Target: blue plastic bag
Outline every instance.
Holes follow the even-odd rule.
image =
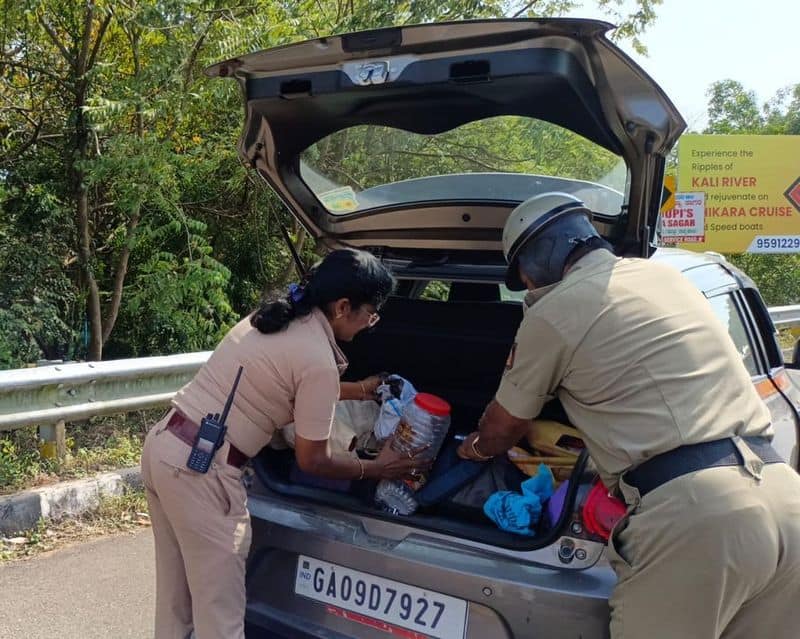
[[[497,526],[503,530],[517,534],[530,536],[535,535],[535,528],[541,518],[543,503],[552,496],[554,489],[554,479],[550,468],[544,464],[540,464],[537,474],[521,484],[522,494],[510,491],[502,491],[494,493],[489,497],[484,505],[484,512]]]
[[[413,400],[417,393],[410,381],[397,375],[391,375],[375,390],[381,401],[380,410],[373,429],[378,442],[382,442],[391,436],[398,426],[405,407]],[[390,381],[397,380],[402,380],[400,395],[398,398],[392,393]]]

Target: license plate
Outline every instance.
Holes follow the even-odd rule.
[[[463,639],[466,631],[467,611],[467,601],[394,581],[301,555],[298,559],[295,586],[296,594],[428,636],[438,639]]]

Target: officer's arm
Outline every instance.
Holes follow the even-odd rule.
[[[351,478],[359,475],[360,469],[355,461],[332,453],[329,444],[336,402],[340,392],[338,370],[326,363],[313,362],[303,364],[298,374],[299,379],[294,399],[295,447],[296,461],[302,471],[331,478]]]
[[[339,400],[376,400],[376,388],[381,384],[381,376],[374,375],[355,382],[340,382],[340,391]]]
[[[295,455],[298,466],[304,472],[332,479],[351,479],[360,475],[360,466],[352,457],[333,453],[330,449],[329,440],[313,440],[295,435]]]
[[[387,442],[375,460],[362,460],[350,455],[332,453],[327,440],[311,440],[295,435],[295,454],[298,465],[302,471],[331,479],[398,479],[413,475],[415,471],[425,472],[431,466],[432,460],[425,461],[418,459],[415,455],[423,451],[425,447],[418,449],[410,456],[405,453],[394,451]]]
[[[514,446],[527,432],[531,424],[530,420],[517,418],[511,414],[494,399],[487,407],[479,423],[479,431],[469,435],[459,448],[458,454],[463,458],[479,460],[497,455],[505,452]]]
[[[295,396],[294,408],[295,428],[295,454],[298,465],[302,471],[331,479],[399,478],[410,474],[412,470],[425,471],[430,464],[407,454],[396,452],[386,446],[375,460],[361,460],[351,455],[332,452],[329,443],[337,398],[340,393],[338,371],[330,366],[312,366],[303,368]]]
[[[518,332],[501,382],[494,399],[488,406],[479,424],[478,432],[470,434],[459,448],[459,455],[466,459],[484,460],[509,450],[525,435],[532,419],[537,417],[545,403],[554,398],[556,391],[565,375],[569,359],[569,349],[560,332],[546,320],[532,314],[525,319]]]

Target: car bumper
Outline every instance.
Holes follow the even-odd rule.
[[[385,639],[387,631],[342,616],[326,604],[297,595],[293,592],[299,554],[467,601],[467,625],[464,639],[505,638],[544,635],[551,639],[604,639],[608,637],[608,598],[615,582],[613,572],[604,562],[586,571],[564,571],[542,568],[512,557],[494,555],[485,549],[463,546],[400,526],[370,527],[369,534],[359,517],[258,496],[251,498],[249,506],[253,517],[253,546],[248,566],[248,623],[291,637]]]

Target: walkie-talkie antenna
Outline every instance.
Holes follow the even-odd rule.
[[[224,425],[231,406],[241,376],[243,371],[243,366],[240,366],[232,388],[230,393],[227,398],[222,414],[219,420],[220,425]]]

